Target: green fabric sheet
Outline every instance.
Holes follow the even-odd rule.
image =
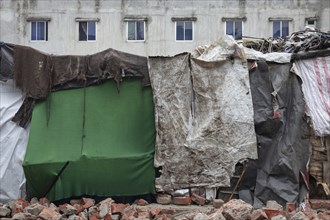
[[[45,196],[51,200],[56,200],[83,195],[112,196],[128,196],[155,193],[154,183],[155,173],[153,161],[155,146],[155,135],[154,114],[151,87],[142,88],[140,80],[130,79],[121,83],[119,94],[115,83],[111,81],[95,86],[85,88],[61,91],[53,93],[47,100],[36,105],[33,112],[29,141],[23,166],[27,181],[28,191],[31,197],[41,197]]]

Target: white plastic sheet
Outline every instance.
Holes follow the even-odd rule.
[[[330,135],[330,56],[326,57],[321,57],[296,61],[295,64],[298,70],[303,82],[302,87],[304,95],[307,105],[309,114],[310,114],[315,132],[318,136],[325,136]]]
[[[11,120],[20,107],[23,101],[23,95],[21,91],[14,87],[12,80],[8,80],[6,83],[0,82],[0,202],[6,202],[10,200],[25,197],[25,178],[22,166],[28,140],[29,128],[25,129],[12,122]]]

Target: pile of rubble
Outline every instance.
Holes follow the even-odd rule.
[[[295,53],[303,51],[320,50],[330,48],[330,33],[322,32],[314,29],[306,28],[306,30],[292,33],[290,37],[284,38],[279,38],[273,39],[271,38],[267,39],[253,38],[247,37],[243,38],[243,44],[244,46],[264,53],[279,52]]]
[[[77,220],[96,220],[100,219],[109,220],[117,220],[152,219],[167,220],[171,219],[184,220],[243,220],[247,219],[254,220],[260,220],[264,219],[279,220],[285,219],[298,220],[318,219],[323,220],[330,219],[330,200],[314,200],[310,202],[311,207],[305,207],[300,210],[296,209],[294,203],[288,203],[285,209],[280,205],[274,201],[269,201],[265,208],[253,210],[251,205],[241,200],[233,199],[226,203],[217,199],[213,201],[213,204],[201,205],[205,201],[193,199],[190,197],[177,197],[172,199],[170,195],[159,195],[157,198],[158,203],[149,204],[143,199],[136,200],[132,205],[128,204],[116,203],[111,197],[97,203],[92,198],[83,198],[79,200],[72,200],[68,203],[57,206],[49,201],[45,198],[38,199],[34,198],[29,202],[23,199],[18,199],[5,204],[0,204],[0,218],[4,220],[9,219],[24,220],[22,219],[37,220],[58,220],[62,219]],[[194,200],[198,205],[190,205]],[[172,204],[178,202],[182,205],[178,205]]]

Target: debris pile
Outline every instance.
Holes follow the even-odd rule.
[[[224,204],[219,201],[215,202],[214,205],[186,205],[188,204],[176,205],[148,204],[148,202],[142,199],[136,200],[132,205],[128,204],[116,203],[112,198],[108,198],[97,203],[91,198],[84,198],[77,200],[71,200],[69,204],[67,203],[56,206],[45,198],[38,199],[34,198],[29,202],[23,199],[18,199],[4,204],[0,204],[0,218],[4,220],[9,219],[24,220],[22,219],[39,220],[46,220],[50,219],[55,220],[65,219],[74,220],[95,220],[99,219],[110,220],[156,219],[166,220],[170,219],[185,220],[239,220],[286,219],[297,220],[306,219],[330,219],[330,200],[312,200],[310,203],[311,208],[296,209],[295,204],[289,203],[285,209],[274,201],[268,201],[266,208],[253,210],[251,205],[241,200],[234,199]],[[175,201],[169,197],[165,198],[170,198],[170,202]],[[162,200],[166,196],[161,196]]]
[[[243,40],[243,44],[244,46],[264,53],[279,52],[295,53],[304,51],[305,52],[312,50],[320,50],[330,48],[330,33],[320,32],[322,31],[312,30],[307,28],[306,30],[292,33],[289,37],[285,38],[281,38],[273,39],[272,38],[266,39],[255,38],[245,37]]]

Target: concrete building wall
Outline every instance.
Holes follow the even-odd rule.
[[[272,23],[268,18],[288,18],[292,19],[289,23],[289,32],[303,30],[306,24],[305,18],[318,16],[317,27],[326,32],[330,30],[330,0],[324,0],[0,0],[0,41],[25,45],[53,54],[73,54],[82,55],[95,53],[108,48],[112,48],[135,54],[152,56],[161,55],[172,55],[186,51],[190,51],[200,45],[209,44],[225,34],[225,23],[221,18],[228,17],[247,17],[243,23],[243,36],[267,38],[272,36]],[[126,24],[124,17],[143,16],[147,18],[145,40],[144,42],[126,42]],[[197,19],[194,23],[194,40],[190,42],[175,42],[175,22],[171,21],[171,17],[196,17]],[[97,27],[97,42],[78,41],[78,23],[74,20],[78,17],[87,18],[98,18]],[[30,41],[31,25],[27,19],[32,17],[47,17],[51,19],[48,23],[48,41],[42,42],[34,42]]]

